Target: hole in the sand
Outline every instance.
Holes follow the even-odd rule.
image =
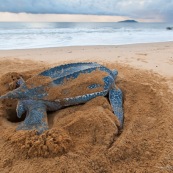
[[[21,118],[19,118],[18,119],[17,114],[15,109],[8,109],[6,110],[7,116],[7,120],[13,123],[24,121],[24,120],[26,116],[26,114],[23,114]]]

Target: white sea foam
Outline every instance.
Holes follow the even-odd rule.
[[[70,46],[93,45],[119,45],[137,43],[164,42],[167,41],[173,41],[173,30],[166,30],[166,27],[171,25],[164,23],[103,23],[0,23],[0,50],[17,49],[34,48],[55,47]]]

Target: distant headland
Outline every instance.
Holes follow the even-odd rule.
[[[119,21],[119,23],[126,23],[124,22],[131,23],[138,23],[138,21],[134,20],[122,20],[124,21]]]

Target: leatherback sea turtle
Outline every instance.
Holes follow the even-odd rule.
[[[18,104],[16,109],[19,119],[26,111],[26,117],[24,121],[18,126],[17,130],[31,130],[35,129],[39,134],[48,129],[47,116],[47,111],[54,111],[58,110],[63,107],[84,103],[98,96],[105,96],[109,93],[109,100],[113,109],[115,115],[117,116],[120,123],[120,126],[122,129],[123,123],[122,93],[120,89],[115,86],[115,80],[118,73],[115,69],[112,71],[105,67],[97,63],[93,63],[91,62],[87,63],[74,63],[57,66],[53,68],[49,69],[38,74],[29,79],[25,82],[22,78],[17,81],[18,88],[0,97],[0,99],[18,99]]]

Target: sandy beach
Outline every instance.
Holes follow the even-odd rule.
[[[17,50],[0,50],[0,95],[4,94],[9,91],[15,89],[15,82],[21,76],[26,80],[41,71],[50,67],[71,62],[97,62],[111,69],[117,69],[119,73],[116,83],[119,88],[122,89],[124,97],[124,127],[122,133],[119,135],[117,120],[113,113],[108,100],[104,97],[99,97],[90,101],[85,104],[66,108],[52,113],[48,113],[48,120],[50,129],[43,134],[39,136],[32,131],[15,131],[16,127],[19,125],[21,120],[17,119],[15,110],[17,104],[17,100],[4,100],[0,102],[0,128],[1,132],[0,141],[0,172],[7,173],[34,172],[38,173],[43,172],[79,172],[98,173],[105,172],[110,173],[114,172],[118,173],[131,172],[160,172],[173,172],[173,61],[173,42],[164,42],[162,43],[153,43],[112,46],[89,46],[67,47],[37,49]]]

